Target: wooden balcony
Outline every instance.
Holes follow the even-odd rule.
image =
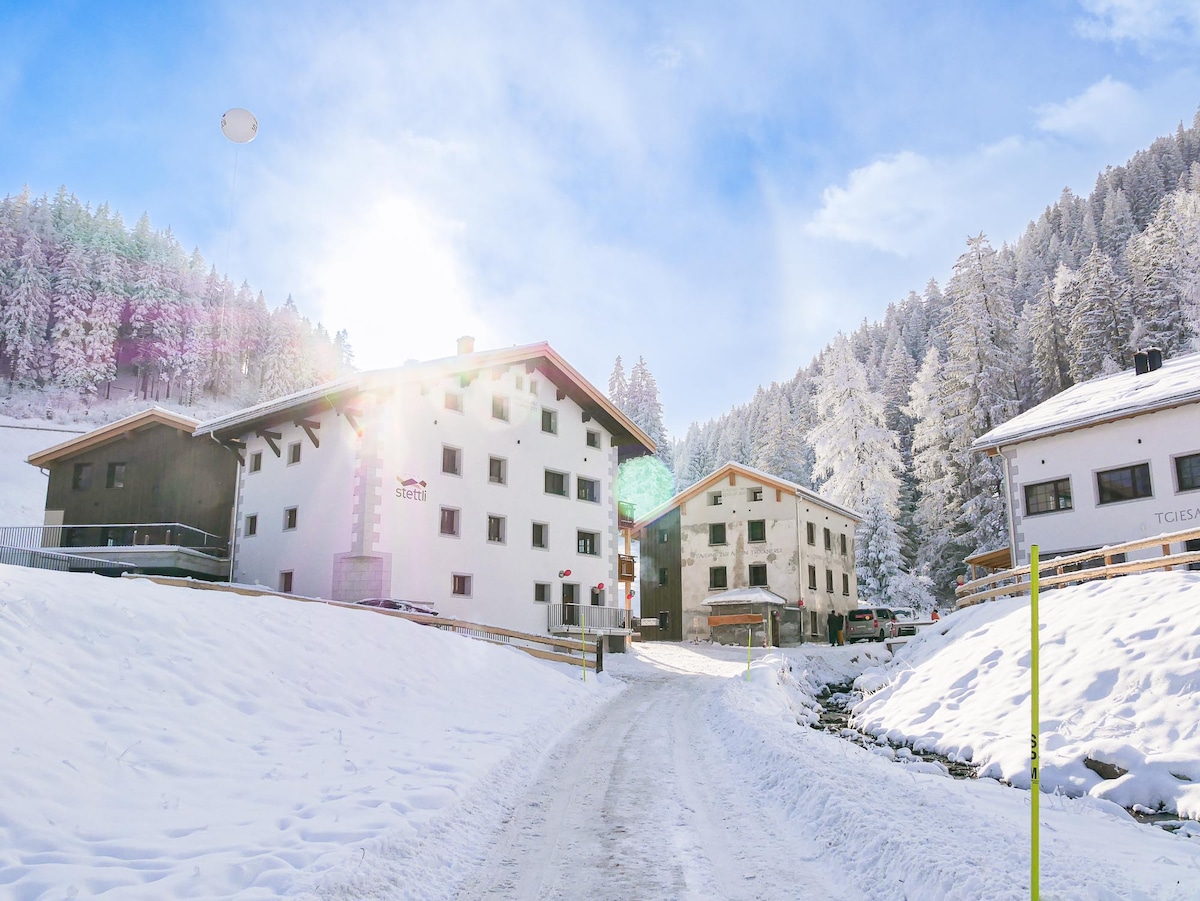
[[[618,527],[621,529],[627,529],[632,528],[635,522],[635,509],[633,504],[628,502],[618,502]]]
[[[633,582],[635,579],[635,557],[628,555],[618,554],[618,582]]]

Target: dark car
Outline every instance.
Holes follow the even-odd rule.
[[[438,615],[436,611],[427,605],[401,600],[386,598],[369,598],[353,602],[358,605],[433,616]]]

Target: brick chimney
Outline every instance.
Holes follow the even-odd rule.
[[[474,352],[474,338],[470,336],[462,336],[457,341],[457,354],[462,355],[469,354]]]

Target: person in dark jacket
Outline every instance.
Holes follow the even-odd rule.
[[[836,612],[831,610],[827,615],[827,630],[830,645],[836,645],[838,636],[838,616]]]

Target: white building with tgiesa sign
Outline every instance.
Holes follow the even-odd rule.
[[[1078,384],[983,435],[972,447],[1003,459],[1007,489],[1013,566],[1029,564],[1031,546],[1038,545],[1042,559],[1200,527],[1200,353],[1163,361],[1160,352],[1137,353],[1136,369]],[[1200,550],[1193,540],[1183,550]],[[1159,548],[1144,553],[1145,557],[1159,554]]]
[[[653,442],[546,343],[475,353],[471,339],[462,339],[456,357],[354,375],[201,424],[195,435],[210,435],[240,456],[232,580],[302,595],[348,601],[388,597],[432,606],[440,615],[533,633],[566,632],[582,618],[604,630],[625,630],[625,599],[617,584],[620,547],[616,473],[620,459],[653,452]]]

